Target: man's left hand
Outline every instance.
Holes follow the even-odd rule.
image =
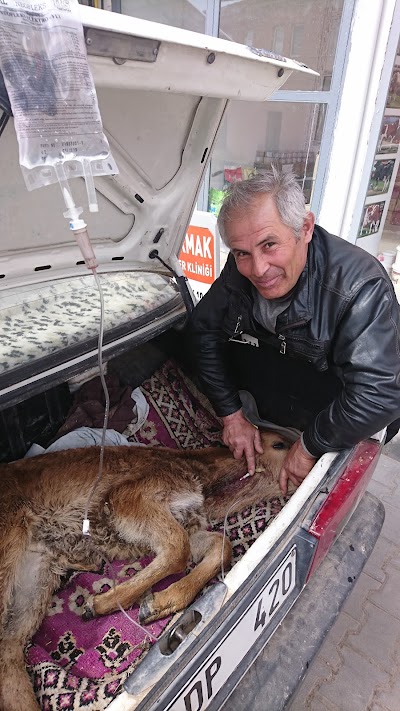
[[[299,486],[308,474],[314,465],[317,459],[308,454],[304,449],[299,438],[299,440],[295,442],[289,451],[284,461],[281,471],[279,481],[280,487],[284,496],[287,492],[289,479],[293,483],[295,487]]]

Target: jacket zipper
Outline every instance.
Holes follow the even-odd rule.
[[[280,350],[279,353],[285,355],[286,351],[286,343],[285,336],[281,334],[278,334],[278,337],[281,341]]]
[[[237,320],[234,332],[230,338],[228,339],[230,340],[234,340],[243,333],[243,330],[240,330],[241,323],[243,318],[241,314],[240,314],[237,319]]]
[[[237,324],[236,322],[235,330],[233,336],[238,335],[239,335],[243,332],[239,330],[242,320],[242,315],[240,314],[237,319]]]

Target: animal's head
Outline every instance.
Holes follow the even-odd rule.
[[[263,455],[256,454],[256,467],[253,475],[246,474],[246,463],[243,457],[241,461],[231,459],[229,469],[223,483],[219,482],[213,491],[206,492],[205,505],[211,519],[215,521],[222,520],[227,511],[234,512],[268,499],[281,496],[279,484],[279,475],[284,460],[293,442],[278,433],[270,431],[260,431],[263,449]]]
[[[256,459],[256,472],[260,473],[264,471],[272,473],[276,475],[279,474],[281,468],[284,460],[292,444],[290,441],[283,436],[275,432],[269,431],[260,431],[263,450],[264,450],[262,455],[257,454]]]

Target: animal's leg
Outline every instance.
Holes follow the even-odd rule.
[[[8,640],[0,642],[4,648],[1,653],[0,668],[0,707],[1,711],[31,711],[41,711],[35,696],[34,691],[26,670],[24,655],[24,650],[19,640]]]
[[[141,622],[148,623],[183,609],[189,605],[207,582],[213,578],[221,569],[222,560],[225,569],[231,559],[231,545],[227,538],[218,533],[201,530],[193,534],[190,538],[191,553],[196,566],[188,575],[171,585],[165,590],[149,595],[141,602],[139,618]]]
[[[108,614],[118,609],[118,603],[126,610],[153,585],[167,576],[184,570],[190,557],[189,535],[162,503],[143,495],[140,491],[134,491],[132,485],[120,487],[110,499],[113,515],[113,524],[121,537],[135,545],[142,543],[144,548],[150,548],[156,555],[155,559],[144,569],[140,571],[130,580],[117,585],[107,592],[96,595],[87,600],[85,618],[89,619],[95,616]]]
[[[81,562],[76,562],[72,559],[65,557],[58,557],[58,563],[61,563],[63,568],[67,570],[72,570],[78,572],[95,572],[98,570],[101,563],[98,561],[85,564]]]
[[[48,606],[52,593],[59,583],[60,576],[51,572],[51,559],[45,551],[27,549],[21,556],[15,570],[8,597],[1,634],[0,650],[0,711],[39,711],[39,706],[37,702],[26,670],[23,651],[25,645],[39,626]]]

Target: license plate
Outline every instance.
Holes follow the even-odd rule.
[[[247,609],[204,662],[198,671],[180,691],[164,710],[168,711],[204,711],[209,705],[220,689],[266,628],[295,587],[296,581],[296,546],[293,546],[260,592],[255,600]]]

